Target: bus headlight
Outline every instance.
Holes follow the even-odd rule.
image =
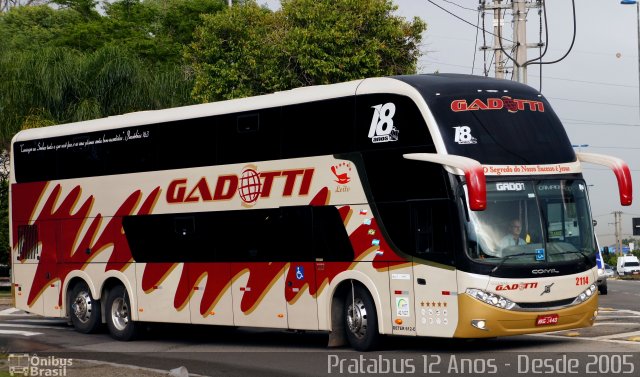
[[[592,283],[585,291],[581,292],[575,300],[574,299],[574,304],[577,304],[585,301],[596,293],[597,289],[596,285]]]
[[[505,309],[509,310],[513,308],[516,304],[510,300],[501,296],[478,289],[468,288],[465,293],[478,300],[498,308]]]

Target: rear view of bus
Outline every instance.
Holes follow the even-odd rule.
[[[453,337],[490,337],[548,331],[591,326],[597,314],[596,259],[597,251],[586,183],[581,176],[582,162],[595,163],[612,168],[618,180],[621,205],[631,205],[631,180],[628,165],[617,159],[601,155],[575,153],[560,121],[544,98],[531,88],[508,81],[451,76],[431,78],[429,85],[410,79],[405,81],[420,91],[437,125],[431,135],[441,135],[441,149],[446,150],[450,161],[439,155],[416,153],[405,154],[405,158],[418,161],[441,163],[450,173],[455,204],[449,213],[457,212],[461,226],[459,241],[449,245],[456,251],[451,257],[456,268],[458,317]],[[426,285],[416,285],[417,313],[425,314],[419,321],[434,328],[445,327],[443,300],[421,300],[421,289],[427,291]],[[415,278],[428,274],[428,266],[433,260],[427,250],[415,249],[416,262],[425,256],[424,266],[414,263]],[[485,180],[479,175],[477,163],[481,164]],[[443,212],[439,212],[439,221],[448,222]],[[452,294],[447,287],[443,287],[442,295]],[[457,220],[449,225],[455,229]]]

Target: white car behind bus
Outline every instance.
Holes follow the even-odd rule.
[[[631,255],[622,256],[618,257],[617,262],[617,268],[616,268],[618,275],[622,276],[625,275],[632,275],[640,274],[640,263],[639,259],[635,256]]]

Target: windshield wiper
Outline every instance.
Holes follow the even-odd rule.
[[[497,271],[507,260],[513,257],[523,256],[528,255],[534,255],[534,254],[526,252],[521,252],[523,253],[519,253],[510,255],[503,257],[502,261],[499,263],[491,270],[490,275]]]
[[[564,251],[559,253],[549,254],[552,255],[558,255],[573,254],[577,254],[577,253],[581,254],[584,259],[586,264],[588,265],[592,262],[591,261],[588,255],[584,252],[580,250],[577,250],[573,251]]]

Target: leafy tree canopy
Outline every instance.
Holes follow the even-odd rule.
[[[302,86],[333,83],[366,77],[415,73],[421,36],[427,25],[418,18],[408,21],[394,14],[397,9],[390,0],[283,0],[281,9],[275,12],[260,7],[253,1],[246,1],[243,6],[235,6],[214,14],[205,15],[201,26],[196,29],[194,40],[185,56],[194,68],[196,79],[193,95],[198,101],[210,101],[254,95]]]
[[[0,15],[0,50],[30,50],[48,47],[65,47],[81,51],[91,52],[107,45],[115,45],[129,50],[152,64],[181,64],[183,46],[191,42],[194,29],[200,21],[200,15],[218,12],[227,6],[225,0],[121,0],[111,3],[105,4],[105,15],[101,16],[95,8],[97,2],[93,0],[55,0],[62,9],[54,9],[45,5],[14,8],[9,12]]]

